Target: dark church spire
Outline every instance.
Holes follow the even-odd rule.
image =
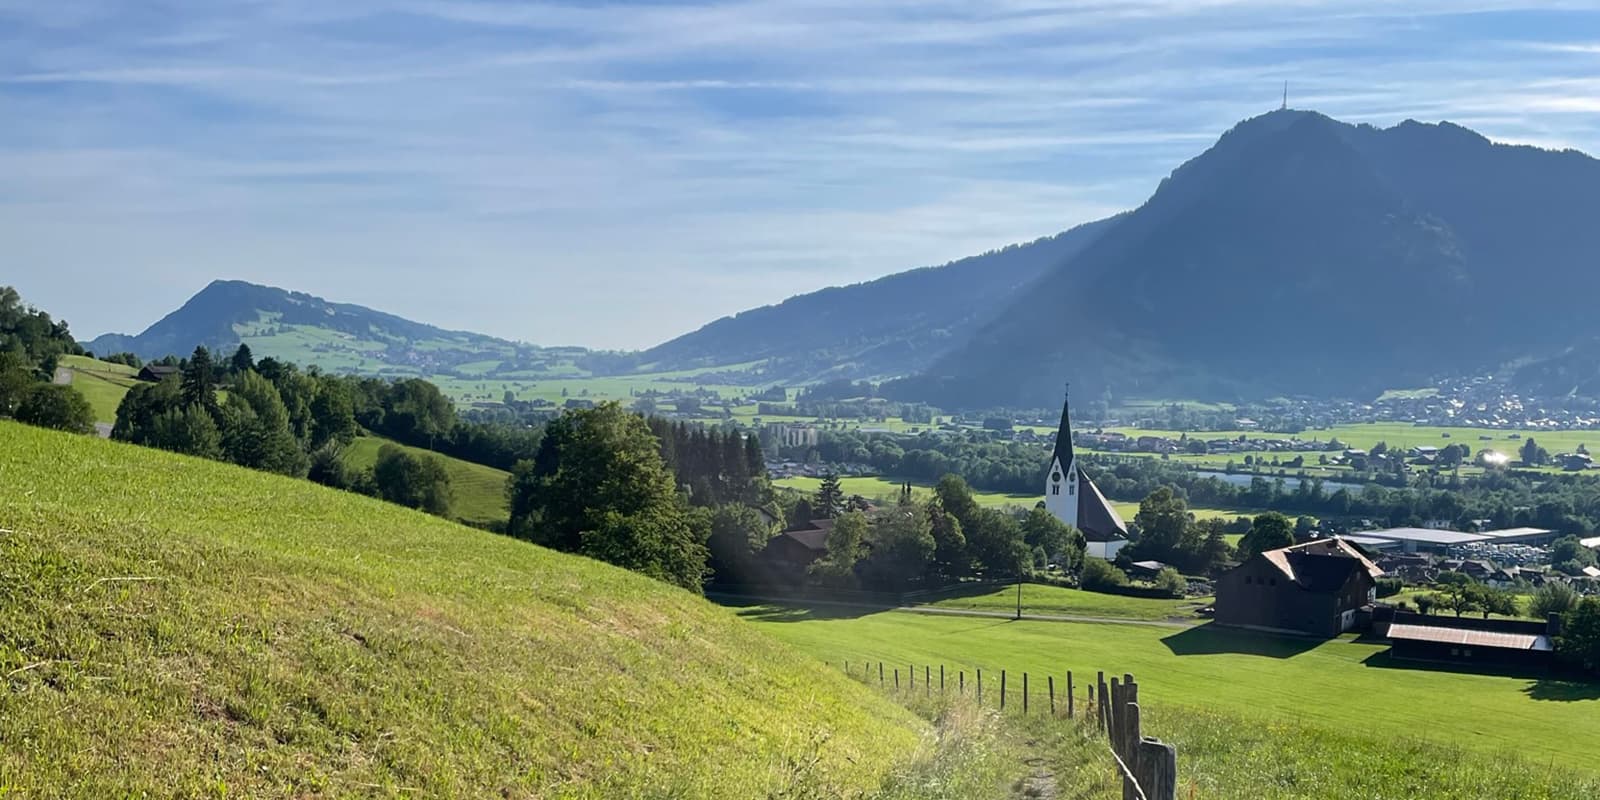
[[[1069,414],[1070,398],[1070,384],[1068,384],[1068,390],[1064,399],[1060,422],[1053,457],[1063,470],[1069,469],[1073,459],[1073,448]]]

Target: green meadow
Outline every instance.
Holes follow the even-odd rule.
[[[1025,614],[1159,621],[1164,620],[1195,620],[1195,610],[1212,603],[1212,598],[1171,599],[1128,597],[1029,583],[1022,586],[1021,606]],[[968,595],[949,598],[930,603],[929,607],[1002,613],[1013,613],[1018,605],[1017,586],[1013,585]]]
[[[1478,674],[1406,666],[1387,659],[1386,645],[1359,641],[1348,636],[1324,642],[1213,628],[1004,620],[886,612],[852,616],[777,607],[745,609],[744,616],[778,637],[832,664],[886,661],[890,665],[941,665],[968,673],[982,667],[987,682],[1004,669],[1014,676],[1027,671],[1038,679],[1072,670],[1080,685],[1098,669],[1111,674],[1134,673],[1153,708],[1173,719],[1192,712],[1218,714],[1250,730],[1308,731],[1325,738],[1355,737],[1370,748],[1409,747],[1414,741],[1467,754],[1475,761],[1500,763],[1516,757],[1541,767],[1551,764],[1596,771],[1594,742],[1600,741],[1600,684],[1575,684],[1540,677]],[[1408,797],[1401,790],[1377,796]]]
[[[431,457],[440,460],[451,479],[452,499],[450,510],[452,517],[471,524],[483,525],[496,522],[505,523],[509,515],[506,487],[510,473],[419,448],[403,445],[376,436],[361,436],[344,449],[341,458],[346,466],[355,469],[370,469],[376,462],[379,451],[384,444],[393,444],[414,455]]]
[[[63,356],[59,363],[73,372],[72,386],[82,394],[93,409],[96,422],[115,423],[117,407],[131,386],[137,382],[134,376],[138,371],[125,365],[111,363],[80,356]]]
[[[625,571],[307,482],[114,442],[0,422],[0,472],[12,490],[0,497],[0,797],[484,797],[539,798],[866,797],[932,753],[931,725],[916,715],[694,595]]]

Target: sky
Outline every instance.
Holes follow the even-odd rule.
[[[0,0],[0,281],[71,325],[78,337],[142,330],[215,278],[247,279],[375,308],[429,323],[541,344],[645,348],[724,316],[804,292],[938,263],[1054,233],[1141,204],[1165,175],[1238,121],[1276,108],[1287,80],[1290,104],[1354,122],[1457,121],[1498,140],[1600,151],[1600,3],[1496,0],[1139,0],[1132,2],[785,0],[710,2],[513,3],[484,0]]]

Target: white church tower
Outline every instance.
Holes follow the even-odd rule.
[[[1070,398],[1064,400],[1061,419],[1046,481],[1044,502],[1046,510],[1063,522],[1079,530],[1086,539],[1086,555],[1112,561],[1120,549],[1128,542],[1127,526],[1080,466],[1073,448],[1069,410]]]

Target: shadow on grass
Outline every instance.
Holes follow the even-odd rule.
[[[797,622],[830,619],[853,619],[890,610],[893,606],[810,604],[799,601],[780,603],[768,601],[741,601],[725,599],[716,599],[722,606],[736,609],[735,614],[748,620],[767,622]]]
[[[1294,657],[1322,645],[1325,641],[1313,638],[1235,629],[1209,622],[1166,637],[1161,640],[1173,654],[1179,656],[1225,654],[1243,654],[1285,659]]]
[[[1524,691],[1531,699],[1538,700],[1563,702],[1600,700],[1600,682],[1542,678],[1533,682]]]
[[[1548,673],[1548,669],[1541,667],[1478,663],[1464,663],[1396,658],[1392,656],[1390,651],[1385,650],[1370,655],[1362,661],[1363,665],[1372,668],[1504,677],[1533,680],[1543,680]]]

